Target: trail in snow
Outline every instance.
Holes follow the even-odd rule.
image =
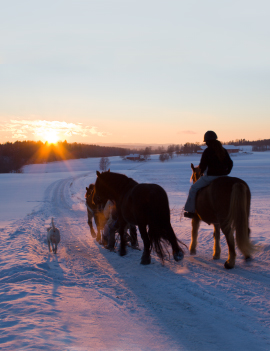
[[[188,251],[182,262],[177,263],[169,257],[163,266],[156,255],[152,253],[152,264],[145,266],[139,265],[142,252],[128,248],[128,255],[120,258],[117,253],[110,252],[97,244],[90,235],[84,201],[85,187],[95,180],[95,171],[80,172],[52,182],[46,190],[38,208],[23,219],[12,223],[1,230],[0,257],[0,282],[1,333],[0,344],[6,350],[23,349],[70,350],[265,350],[270,348],[270,305],[270,241],[268,227],[270,211],[267,207],[269,192],[269,183],[262,192],[263,183],[253,181],[252,172],[248,173],[253,155],[249,164],[245,158],[238,169],[235,165],[235,175],[245,172],[245,179],[251,187],[253,196],[251,221],[252,237],[257,248],[253,261],[247,263],[238,254],[235,269],[228,271],[223,267],[227,254],[227,246],[222,236],[222,252],[220,261],[212,261],[212,228],[203,223],[200,232],[197,256],[189,256]],[[190,220],[178,220],[187,192],[190,173],[188,166],[190,159],[186,158],[163,164],[155,160],[137,165],[112,160],[112,170],[122,172],[141,182],[154,182],[160,184],[168,192],[172,215],[172,224],[179,238],[188,245],[190,240]],[[61,232],[61,239],[57,256],[48,252],[45,232],[52,216]],[[263,155],[259,167],[266,167],[264,161],[267,156]],[[261,220],[257,217],[260,212]]]

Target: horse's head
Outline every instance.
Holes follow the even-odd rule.
[[[101,173],[98,171],[96,171],[97,177],[94,188],[93,198],[93,202],[96,204],[106,204],[106,203],[110,198],[110,193],[109,188],[106,181],[107,176],[110,171],[110,168],[109,170]]]
[[[194,167],[194,166],[191,162],[191,167],[192,171],[191,182],[192,180],[193,184],[201,177],[201,171],[199,167],[200,166]]]
[[[85,196],[86,199],[90,196],[92,195],[94,188],[94,184],[90,184],[89,187],[86,187],[86,191]]]

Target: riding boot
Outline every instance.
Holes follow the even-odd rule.
[[[192,219],[195,215],[195,213],[189,212],[184,212],[184,216],[185,218],[189,218]]]

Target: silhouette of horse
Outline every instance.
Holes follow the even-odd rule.
[[[151,249],[154,248],[159,257],[164,261],[164,243],[172,245],[173,256],[176,261],[183,259],[184,253],[179,244],[180,242],[176,237],[170,222],[170,211],[168,199],[166,192],[161,186],[154,184],[139,184],[134,180],[125,175],[108,171],[101,173],[97,171],[97,178],[95,184],[93,201],[97,201],[110,199],[116,203],[119,224],[120,244],[119,252],[120,256],[126,255],[126,244],[124,234],[124,229],[127,223],[138,226],[144,245],[144,250],[141,259],[141,264],[150,264],[151,260]]]
[[[227,261],[224,263],[225,268],[230,269],[234,267],[236,254],[235,252],[234,231],[236,232],[236,242],[239,249],[247,260],[251,257],[252,245],[249,239],[250,230],[249,227],[249,221],[251,194],[248,186],[243,180],[233,177],[223,176],[212,181],[210,185],[198,191],[196,199],[196,214],[192,220],[192,237],[190,247],[190,254],[196,254],[196,249],[199,225],[201,220],[209,224],[214,224],[214,246],[213,259],[219,259],[221,250],[220,247],[220,228],[226,237],[229,252]],[[191,178],[194,184],[201,176],[199,167],[195,167],[191,163],[192,173]]]
[[[90,184],[89,187],[86,187],[86,195],[85,193],[87,211],[88,217],[88,224],[90,228],[90,232],[93,238],[96,238],[96,241],[100,242],[101,240],[101,232],[104,228],[106,221],[103,212],[105,205],[105,204],[101,202],[97,202],[95,205],[92,200],[94,193],[94,184]],[[93,223],[92,221],[94,217],[97,229],[97,235],[93,227]]]

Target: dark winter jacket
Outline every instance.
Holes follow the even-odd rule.
[[[209,148],[206,148],[202,155],[201,160],[199,166],[201,170],[201,173],[203,173],[207,170],[207,175],[211,176],[215,176],[228,175],[231,171],[233,166],[233,162],[230,157],[226,149],[224,149],[225,151],[225,156],[223,160],[221,161],[215,153],[214,149],[207,147]]]

